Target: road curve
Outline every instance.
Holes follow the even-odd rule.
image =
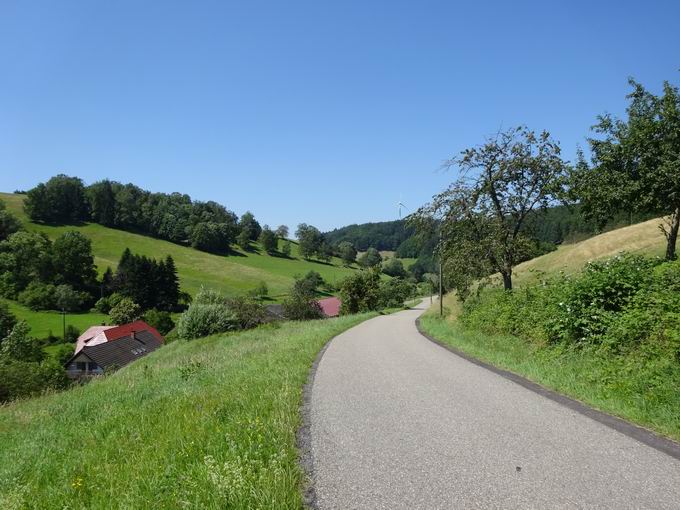
[[[414,325],[422,307],[369,320],[335,338],[322,357],[314,377],[309,410],[311,468],[316,505],[320,509],[581,508],[624,508],[680,509],[680,461],[472,363],[462,359],[421,336]]]

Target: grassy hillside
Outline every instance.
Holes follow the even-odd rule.
[[[518,265],[515,271],[516,282],[521,286],[522,282],[531,281],[532,273],[541,272],[549,273],[560,271],[571,273],[578,271],[589,261],[611,257],[623,251],[644,254],[652,256],[663,256],[665,252],[666,240],[659,227],[661,219],[653,219],[644,222],[607,232],[577,243],[562,245],[555,251]]]
[[[175,342],[110,376],[61,393],[0,406],[0,509],[28,508],[54,509],[71,508],[244,508],[301,509],[300,489],[304,477],[298,465],[295,437],[300,421],[301,392],[311,364],[321,347],[332,337],[372,315],[358,315],[323,321],[285,324],[187,342]]]
[[[255,252],[245,252],[237,249],[234,255],[224,256],[210,254],[154,238],[114,229],[91,223],[80,226],[51,226],[31,223],[23,211],[23,195],[0,193],[0,199],[6,202],[8,209],[19,217],[27,229],[46,233],[50,238],[54,238],[67,230],[78,230],[91,239],[96,263],[101,273],[109,266],[115,268],[124,249],[128,247],[135,253],[158,258],[170,255],[174,258],[180,278],[182,289],[194,294],[203,285],[217,289],[228,295],[239,294],[253,288],[261,281],[266,281],[273,296],[280,296],[286,293],[296,274],[303,274],[310,270],[318,271],[328,282],[335,283],[353,271],[343,267],[338,259],[334,259],[330,264],[306,261],[298,257],[297,245],[293,243],[291,259],[263,254],[255,243]]]

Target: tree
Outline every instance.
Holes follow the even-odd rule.
[[[52,260],[56,275],[57,283],[65,283],[76,289],[82,290],[93,286],[96,280],[96,272],[90,239],[77,231],[67,231],[55,240],[52,246]]]
[[[598,122],[592,129],[602,137],[589,139],[592,157],[591,169],[581,153],[574,174],[574,188],[576,197],[583,206],[583,211],[587,218],[596,220],[601,226],[619,211],[647,212],[652,211],[669,216],[660,227],[667,239],[666,260],[676,259],[676,248],[680,224],[680,95],[677,88],[665,81],[663,96],[656,96],[649,92],[640,84],[631,79],[629,83],[634,89],[628,96],[630,103],[627,109],[628,119],[624,121],[607,114],[598,117]]]
[[[28,191],[24,205],[25,211],[33,221],[41,221],[49,223],[75,223],[87,220],[89,216],[85,188],[81,179],[60,174]]]
[[[301,256],[306,259],[318,254],[323,242],[323,236],[319,230],[316,227],[303,223],[297,226],[296,234],[299,244],[299,251]]]
[[[501,274],[505,290],[511,290],[513,269],[531,247],[531,240],[522,229],[528,216],[544,210],[552,203],[562,198],[567,174],[567,167],[560,157],[560,146],[545,131],[537,135],[526,127],[517,127],[499,133],[480,146],[464,150],[460,155],[448,161],[444,167],[458,169],[459,177],[448,189],[434,197],[432,202],[419,210],[415,218],[430,224],[440,224],[441,241],[438,251],[447,263],[452,265],[454,282],[461,298],[475,279],[497,272]]]
[[[7,239],[10,235],[18,231],[22,228],[21,222],[12,214],[6,210],[6,206],[4,201],[0,200],[0,241]]]
[[[375,267],[381,264],[382,258],[380,254],[377,249],[373,248],[369,248],[366,252],[359,257],[358,262],[361,267],[368,268]]]
[[[99,224],[107,226],[114,226],[115,222],[115,216],[116,196],[111,181],[107,180],[102,180],[87,187],[86,194],[90,207],[90,216],[93,221]]]
[[[152,309],[145,312],[143,316],[143,320],[158,331],[162,335],[167,335],[175,326],[170,313],[166,311],[161,311],[156,309]]]
[[[15,324],[11,331],[3,341],[0,347],[0,360],[4,362],[19,361],[34,362],[38,362],[42,360],[44,356],[42,348],[39,342],[30,336],[30,328],[26,322],[22,320]]]
[[[10,311],[8,306],[4,303],[0,302],[0,343],[10,333],[17,322],[16,318]]]
[[[406,272],[404,268],[403,264],[401,260],[394,257],[390,257],[385,263],[382,268],[383,273],[393,277],[398,277],[402,278],[406,276]]]
[[[282,248],[282,254],[286,257],[290,257],[292,249],[290,241],[287,240],[283,243]]]
[[[256,220],[254,216],[251,212],[248,211],[242,215],[239,224],[241,231],[246,231],[249,241],[256,241],[259,237],[262,230],[260,224]]]
[[[51,243],[45,234],[23,231],[19,231],[9,236],[7,240],[0,242],[0,291],[5,297],[14,298],[16,294],[26,288],[30,282],[36,281],[41,282],[48,282],[53,280],[53,271],[51,253],[52,248]]]
[[[277,238],[273,231],[266,226],[262,230],[260,235],[259,240],[262,245],[264,250],[269,254],[275,253],[277,249]]]
[[[133,322],[141,317],[141,307],[130,298],[122,298],[109,312],[109,318],[113,324],[121,325]]]
[[[250,235],[247,229],[242,229],[239,233],[237,237],[237,242],[240,247],[244,250],[249,250],[250,248]]]
[[[287,238],[289,234],[289,230],[288,226],[284,225],[279,225],[275,231],[275,235],[279,238],[283,239],[287,239]]]
[[[340,284],[341,310],[341,314],[351,314],[379,309],[381,305],[380,273],[377,268],[363,270],[345,278]]]
[[[344,264],[344,265],[349,266],[356,261],[357,252],[352,243],[346,241],[342,241],[338,246],[338,253]]]
[[[195,225],[191,232],[190,241],[193,248],[207,252],[218,253],[224,253],[228,251],[231,244],[236,240],[236,230],[233,225],[226,223],[200,222]]]

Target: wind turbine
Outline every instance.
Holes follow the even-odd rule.
[[[400,194],[400,199],[397,204],[398,210],[399,219],[403,218],[402,217],[402,208],[408,210],[408,209],[403,203],[401,199],[401,195]]]

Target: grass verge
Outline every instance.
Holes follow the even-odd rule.
[[[625,357],[612,357],[599,354],[596,349],[580,348],[570,348],[563,346],[539,346],[510,335],[491,335],[462,328],[458,323],[427,313],[421,317],[421,327],[431,336],[476,358],[523,376],[537,383],[571,397],[600,410],[648,428],[680,442],[680,392],[668,386],[667,391],[675,396],[668,398],[658,398],[658,394],[644,388],[653,386],[641,379],[645,376]]]
[[[296,444],[302,388],[313,360],[326,341],[375,314],[365,314],[329,320],[268,326],[249,331],[211,337],[190,342],[177,341],[114,374],[68,391],[13,403],[0,408],[0,508],[144,508],[300,508],[303,475],[298,463]]]

